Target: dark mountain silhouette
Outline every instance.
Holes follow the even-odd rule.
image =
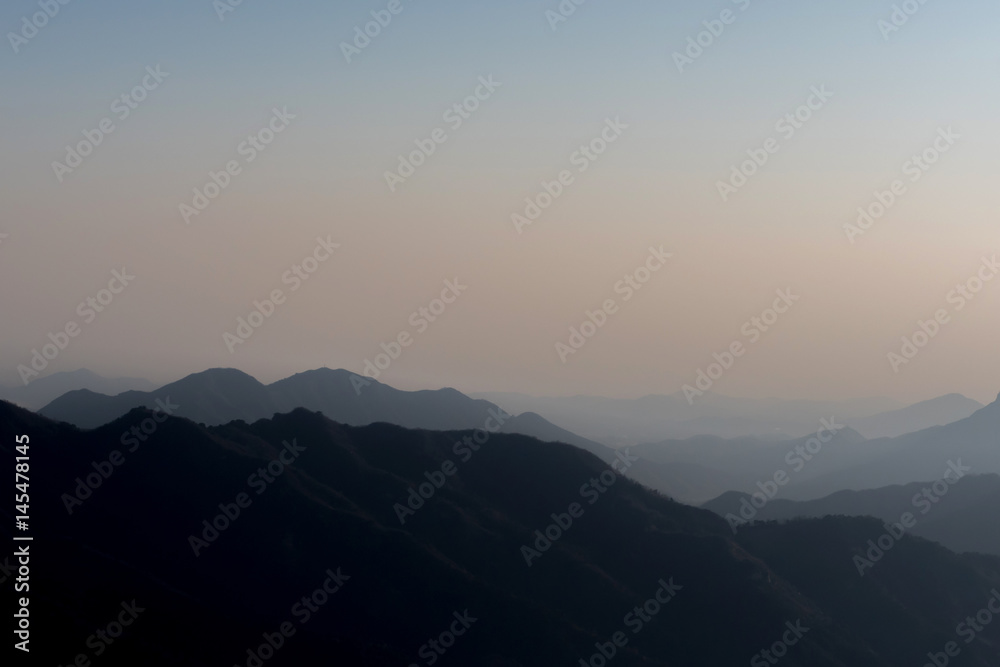
[[[106,378],[86,369],[70,372],[59,372],[31,380],[27,386],[0,387],[0,398],[30,409],[39,409],[65,393],[76,390],[85,389],[96,392],[112,395],[132,390],[150,391],[156,388],[155,384],[145,379],[133,378]]]
[[[1000,433],[1000,404],[994,403],[959,421],[894,438],[867,439],[831,416],[822,418],[837,427],[834,437],[802,466],[793,450],[805,446],[816,433],[795,439],[778,440],[748,437],[732,439],[704,436],[632,446],[629,452],[643,460],[630,471],[634,478],[683,502],[700,504],[731,490],[753,493],[759,483],[782,471],[789,473],[790,483],[781,490],[782,497],[799,500],[815,499],[843,489],[865,489],[937,478],[950,459],[964,456],[976,473],[1000,473],[1000,451],[995,434]],[[405,392],[343,370],[320,369],[301,373],[266,386],[238,369],[214,369],[189,376],[152,392],[127,392],[112,397],[85,391],[70,392],[43,408],[40,414],[89,429],[106,423],[137,407],[152,408],[168,399],[177,407],[175,414],[211,426],[239,419],[250,422],[301,407],[320,412],[338,422],[353,425],[386,422],[410,428],[447,429],[484,428],[499,409],[490,402],[469,397],[453,389]],[[611,462],[614,450],[557,426],[535,413],[525,413],[501,425],[501,432],[517,432],[544,440],[569,442]],[[653,397],[629,405],[646,405]],[[818,418],[813,428],[818,431],[822,422]]]
[[[320,412],[332,420],[351,426],[384,422],[406,427],[439,430],[496,428],[501,408],[487,401],[472,399],[454,389],[402,391],[370,379],[363,379],[345,370],[320,369],[297,374],[266,386],[250,375],[234,369],[214,369],[188,376],[153,392],[129,392],[116,396],[106,396],[86,391],[71,392],[42,409],[39,414],[85,428],[93,428],[113,420],[138,407],[155,408],[169,400],[175,415],[208,425],[216,425],[239,419],[250,422],[299,408]],[[639,460],[629,471],[630,476],[679,500],[695,503],[712,497],[725,482],[725,477],[696,466],[666,466]],[[609,463],[615,459],[615,450],[560,428],[534,413],[506,417],[498,432],[528,435],[543,441],[568,443],[590,452]]]
[[[984,607],[1000,577],[1000,559],[957,555],[919,538],[903,537],[875,568],[860,577],[852,561],[883,528],[872,519],[840,518],[754,526],[734,538],[725,521],[708,511],[681,505],[624,479],[610,482],[608,465],[577,447],[508,434],[494,434],[476,451],[465,449],[475,432],[410,430],[384,423],[351,428],[304,409],[251,423],[236,421],[211,428],[138,408],[103,426],[86,432],[0,402],[0,447],[8,457],[17,434],[29,434],[33,469],[32,618],[37,660],[66,665],[87,648],[89,637],[131,602],[145,610],[99,660],[106,665],[256,665],[250,655],[286,622],[295,633],[266,655],[265,665],[429,665],[430,645],[460,617],[477,619],[446,650],[441,665],[579,665],[620,633],[627,641],[609,665],[742,665],[779,640],[791,623],[809,629],[780,663],[789,667],[909,667],[955,639],[955,623]],[[962,665],[995,666],[1000,624],[993,624],[962,648]],[[258,494],[252,483],[293,444],[297,452]],[[428,498],[401,522],[399,509],[421,487]],[[541,542],[529,568],[522,547],[540,540],[536,530],[549,530],[552,545]],[[83,494],[88,475],[97,487],[68,514],[67,494]],[[558,534],[549,525],[571,511],[578,515]],[[319,597],[312,592],[337,580],[343,588]],[[318,607],[302,622],[302,596]],[[10,539],[14,521],[4,520],[0,536]],[[134,428],[145,437],[128,452]],[[207,540],[195,556],[191,535]],[[241,492],[250,502],[235,515]],[[220,527],[213,537],[204,520]],[[658,592],[670,602],[654,603]]]
[[[240,419],[255,420],[265,413],[269,416],[277,411],[272,398],[264,385],[251,376],[234,369],[212,369],[194,374],[150,392],[128,391],[111,396],[88,390],[72,391],[56,399],[37,412],[41,415],[76,425],[82,428],[94,428],[112,421],[136,407],[156,408],[167,399],[178,406],[174,414],[202,423],[215,424]]]
[[[1000,475],[968,475],[947,488],[943,495],[938,496],[933,484],[936,480],[862,491],[842,491],[821,499],[806,501],[795,501],[779,498],[771,500],[757,511],[756,520],[785,520],[795,518],[817,518],[827,516],[872,516],[886,522],[898,522],[904,513],[911,513],[917,521],[909,533],[938,542],[956,552],[978,552],[1000,555],[1000,533],[997,529],[997,518],[1000,514]],[[722,516],[730,514],[738,516],[744,500],[751,502],[749,494],[728,492],[702,506]]]
[[[216,425],[239,419],[253,421],[300,407],[320,412],[341,423],[361,425],[382,421],[414,428],[482,428],[495,406],[485,401],[472,399],[453,389],[429,391],[401,391],[365,377],[364,384],[351,383],[357,376],[345,370],[319,369],[298,374],[266,386],[251,376],[236,369],[212,369],[191,375],[151,392],[131,392],[110,396],[84,391],[71,392],[57,399],[39,411],[42,415],[85,428],[94,428],[117,418],[136,407],[156,408],[158,400],[169,400],[179,406],[174,414],[208,425]]]
[[[560,442],[574,445],[591,453],[606,461],[611,461],[614,456],[614,449],[587,439],[554,425],[535,413],[527,412],[511,418],[503,426],[502,432],[530,435],[544,442]]]
[[[573,445],[593,454],[609,465],[624,452],[638,460],[633,461],[625,474],[645,486],[663,493],[678,501],[696,505],[722,488],[732,488],[735,478],[696,464],[686,463],[662,463],[636,456],[638,448],[626,448],[617,450],[579,436],[554,425],[535,413],[524,413],[511,419],[504,425],[503,432],[532,436],[544,442],[559,442]]]
[[[403,391],[367,378],[364,386],[359,385],[358,376],[345,370],[333,370],[324,368],[297,374],[267,386],[280,412],[286,412],[299,407],[322,412],[331,419],[345,424],[362,425],[381,421],[408,427],[435,429],[482,428],[496,406],[486,401],[471,399],[455,389],[448,388],[437,390]]]

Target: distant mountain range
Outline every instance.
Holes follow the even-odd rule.
[[[865,489],[935,478],[951,458],[964,456],[976,466],[974,473],[1000,473],[1000,448],[996,444],[1000,426],[1000,410],[995,403],[957,422],[893,438],[869,440],[840,420],[822,415],[811,424],[808,435],[791,439],[748,437],[726,439],[705,435],[631,446],[629,452],[640,459],[629,471],[630,477],[675,499],[698,505],[729,491],[753,492],[758,482],[771,478],[778,470],[789,473],[789,483],[780,490],[783,498],[803,500],[818,498],[843,489]],[[610,463],[616,457],[615,449],[556,425],[537,413],[527,412],[497,420],[502,408],[486,400],[472,398],[453,389],[402,391],[370,379],[362,380],[350,371],[324,368],[301,373],[267,385],[236,369],[213,369],[191,375],[150,392],[130,391],[111,396],[85,390],[69,391],[41,409],[39,414],[88,429],[103,425],[138,407],[154,408],[170,399],[174,415],[211,426],[238,420],[252,422],[299,408],[316,411],[339,423],[358,426],[381,422],[412,428],[446,430],[500,427],[498,432],[526,434],[541,440],[575,445]],[[978,403],[954,395],[870,418],[861,425],[876,430],[909,419],[923,409],[933,421],[949,410],[966,410]],[[826,420],[836,431],[815,455],[796,453],[817,446],[814,437]],[[896,452],[906,450],[901,463]],[[600,404],[608,399],[585,399]],[[780,410],[793,410],[784,403]]]
[[[933,427],[946,425],[970,416],[984,406],[979,402],[958,394],[953,393],[896,410],[878,414],[870,417],[843,420],[850,426],[867,438],[895,437]]]
[[[534,397],[523,394],[494,392],[472,394],[514,412],[533,411],[557,425],[596,441],[613,446],[619,446],[705,435],[727,438],[751,437],[776,440],[801,437],[815,430],[815,422],[822,416],[834,416],[866,437],[892,437],[963,419],[982,407],[980,403],[956,394],[948,395],[906,407],[886,398],[871,398],[842,401],[824,401],[734,398],[708,393],[691,406],[682,394],[652,395],[637,399],[615,399],[591,396],[553,397]]]
[[[756,510],[754,520],[786,520],[796,518],[818,518],[826,516],[872,516],[888,523],[898,523],[905,512],[913,515],[916,524],[908,531],[912,534],[936,541],[956,552],[974,552],[1000,555],[1000,533],[997,529],[997,518],[1000,514],[1000,475],[970,475],[957,480],[953,485],[933,485],[941,479],[862,491],[841,491],[821,499],[797,502],[781,498],[771,500]],[[739,517],[743,503],[752,501],[748,493],[728,492],[702,506],[722,516],[731,515]]]
[[[706,510],[681,505],[619,477],[602,460],[576,447],[510,434],[493,434],[475,450],[461,448],[476,432],[412,430],[390,424],[349,427],[302,408],[254,422],[236,421],[212,427],[138,408],[87,431],[0,402],[0,451],[12,458],[16,435],[29,434],[32,476],[32,623],[43,640],[31,648],[39,662],[68,665],[125,608],[140,615],[105,648],[107,664],[178,665],[337,665],[374,667],[432,663],[497,667],[599,664],[639,666],[769,664],[762,655],[784,640],[780,664],[789,667],[911,667],[956,640],[956,623],[984,608],[1000,581],[1000,557],[957,555],[931,542],[904,535],[885,555],[873,554],[868,544],[884,531],[879,520],[843,517],[760,524],[733,535],[725,520]],[[993,622],[960,647],[963,666],[996,667],[1000,625]],[[0,538],[10,541],[14,525],[9,504],[1,509]],[[872,557],[878,561],[861,577],[855,559]],[[212,373],[213,381],[244,383],[234,375]],[[212,411],[239,410],[215,398]],[[176,404],[197,397],[174,390]],[[273,395],[257,392],[261,410]],[[129,447],[136,428],[145,437]]]
[[[71,391],[40,409],[39,414],[85,428],[94,428],[109,422],[137,407],[153,408],[168,399],[175,405],[174,414],[207,425],[223,424],[235,420],[254,421],[300,407],[321,412],[340,423],[362,425],[381,421],[408,427],[433,429],[482,428],[496,406],[486,401],[472,399],[453,389],[405,392],[366,378],[363,386],[351,381],[356,375],[344,370],[321,369],[300,373],[268,385],[239,370],[219,368],[193,374],[152,391],[129,391],[112,396],[86,390]]]
[[[772,479],[776,471],[786,471],[789,486],[782,486],[782,493],[787,495],[791,489],[826,471],[835,471],[854,464],[868,453],[867,442],[859,433],[837,422],[830,432],[823,431],[821,435],[828,440],[816,455],[809,455],[807,444],[815,435],[790,440],[776,441],[750,437],[727,439],[711,436],[698,436],[685,439],[643,444],[629,448],[633,454],[646,460],[670,467],[683,466],[699,470],[700,483],[683,499],[694,504],[700,504],[729,490],[755,492],[757,482]],[[816,421],[814,432],[820,432],[822,422]]]
[[[41,408],[65,393],[76,390],[87,389],[96,392],[112,395],[131,390],[150,391],[156,388],[155,384],[145,379],[131,378],[105,378],[84,368],[76,371],[55,373],[34,380],[25,386],[6,387],[0,386],[0,400],[6,400],[26,408],[36,410]]]
[[[558,427],[533,412],[507,416],[502,421],[496,417],[504,412],[489,401],[471,398],[453,389],[405,391],[366,378],[361,386],[358,376],[348,371],[325,368],[301,373],[265,386],[250,375],[234,369],[214,369],[194,374],[150,392],[128,391],[112,397],[83,389],[67,393],[40,410],[39,414],[83,428],[97,428],[140,406],[151,409],[170,404],[173,415],[211,426],[238,420],[251,422],[300,408],[316,411],[340,423],[358,426],[381,422],[412,428],[441,430],[498,428],[498,432],[528,435],[544,441],[568,443],[592,453],[609,463],[615,459],[615,450]],[[701,502],[730,487],[718,488],[723,481],[717,473],[692,466],[671,466],[641,459],[630,468],[629,475],[642,483],[687,502]]]
[[[939,479],[950,461],[962,460],[963,464],[970,467],[972,474],[1000,473],[1000,396],[997,401],[979,410],[969,417],[947,425],[935,427],[893,438],[884,438],[867,441],[861,455],[853,459],[845,459],[837,469],[825,471],[818,466],[803,478],[807,482],[801,491],[794,491],[791,497],[802,500],[819,498],[844,489],[857,490],[909,483],[913,481]]]
[[[780,496],[787,499],[804,500],[818,499],[841,490],[863,490],[939,478],[952,460],[971,467],[972,474],[1000,473],[1000,403],[999,399],[963,420],[896,437],[867,440],[856,431],[839,422],[832,438],[817,427],[817,434],[788,441],[776,442],[754,438],[724,439],[704,436],[646,444],[631,448],[634,454],[665,465],[692,464],[717,473],[703,490],[718,491],[699,500],[699,504],[728,490],[752,493],[777,475],[786,475],[787,479],[781,487]],[[826,444],[817,440],[815,435],[830,439]]]

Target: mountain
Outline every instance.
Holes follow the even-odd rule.
[[[901,667],[918,664],[956,638],[956,622],[984,607],[1000,580],[1000,558],[958,555],[930,542],[905,535],[862,577],[854,564],[883,527],[874,519],[840,518],[754,526],[734,537],[724,520],[705,510],[684,506],[618,477],[604,462],[576,447],[511,434],[492,434],[475,449],[476,432],[412,430],[382,423],[351,428],[304,409],[251,423],[240,421],[209,427],[140,408],[89,432],[0,402],[0,448],[11,457],[16,435],[29,434],[32,477],[31,616],[37,661],[68,665],[81,653],[110,665],[360,665],[446,664],[503,667],[563,664],[686,665],[746,664],[773,650],[787,667]],[[960,648],[964,666],[995,666],[1000,625],[993,623]],[[14,522],[0,523],[0,536],[10,539]]]
[[[878,414],[866,418],[850,419],[845,420],[848,424],[867,438],[872,439],[884,437],[894,437],[941,425],[945,425],[968,417],[984,406],[979,402],[958,394],[950,394],[915,404],[901,409]]]
[[[150,391],[156,388],[155,384],[145,379],[131,378],[105,378],[84,368],[76,371],[55,373],[33,380],[27,386],[0,387],[0,398],[30,409],[38,409],[67,392],[84,389],[105,394],[116,394],[132,390]]]
[[[703,436],[645,444],[629,448],[633,454],[649,461],[673,467],[682,466],[694,471],[698,479],[697,494],[683,499],[694,504],[700,504],[727,491],[756,491],[758,482],[770,480],[780,471],[784,472],[791,486],[782,487],[783,492],[818,476],[853,465],[871,455],[867,441],[855,431],[838,422],[825,419],[816,423],[813,436],[778,442],[751,437],[728,439],[711,436]]]
[[[682,463],[663,463],[637,456],[636,447],[617,450],[587,439],[555,426],[537,414],[528,412],[512,418],[504,425],[502,432],[532,436],[544,442],[557,442],[570,444],[593,454],[606,463],[611,463],[624,456],[629,460],[634,459],[625,475],[649,488],[656,490],[678,501],[694,505],[698,504],[725,488],[733,488],[737,478],[696,464]]]
[[[727,491],[753,492],[758,485],[782,471],[788,474],[791,482],[781,490],[784,498],[803,500],[819,498],[842,489],[864,489],[936,478],[951,458],[964,456],[974,462],[976,473],[1000,472],[1000,452],[995,435],[1000,432],[1000,404],[995,403],[958,422],[896,437],[868,440],[842,422],[825,416],[814,421],[807,436],[781,440],[753,437],[731,439],[703,436],[631,446],[630,453],[644,460],[632,471],[632,477],[683,502],[701,504]],[[153,392],[126,392],[112,397],[82,390],[63,395],[38,412],[45,416],[89,429],[104,424],[139,406],[151,408],[171,402],[174,415],[213,426],[234,420],[253,421],[301,407],[317,411],[338,422],[356,426],[383,421],[406,427],[442,430],[496,427],[499,407],[487,401],[469,397],[453,389],[426,391],[402,391],[344,370],[320,369],[301,373],[268,385],[236,369],[214,369],[188,376]],[[529,413],[500,426],[501,430],[534,436],[546,441],[567,441],[610,462],[615,452],[598,442],[575,434],[535,413]],[[829,442],[816,442],[817,434]]]
[[[253,421],[299,407],[321,412],[342,423],[360,425],[382,421],[415,428],[482,428],[495,406],[485,401],[471,399],[453,389],[406,392],[366,378],[361,385],[357,375],[344,370],[319,369],[298,374],[266,386],[240,370],[218,368],[194,374],[150,392],[126,392],[113,397],[86,391],[69,392],[38,411],[42,415],[85,428],[94,428],[117,418],[136,407],[154,408],[168,400],[174,405],[173,414],[211,426],[235,420]]]
[[[39,414],[85,428],[97,428],[138,407],[154,408],[171,405],[171,414],[208,425],[216,425],[238,420],[250,422],[299,408],[320,412],[339,423],[357,425],[384,422],[406,427],[440,430],[498,428],[499,432],[528,435],[543,441],[568,443],[590,452],[610,464],[616,457],[615,450],[555,426],[537,414],[506,415],[502,422],[495,417],[503,412],[497,406],[484,400],[472,399],[453,389],[402,391],[367,378],[360,385],[356,375],[344,370],[321,369],[300,373],[266,386],[250,375],[234,369],[213,369],[188,376],[153,392],[127,392],[113,397],[86,391],[70,392],[40,410]],[[646,461],[637,461],[630,470],[630,476],[679,500],[696,504],[716,495],[720,476],[713,472],[689,467],[665,466]]]
[[[815,422],[822,416],[834,415],[841,420],[864,418],[901,407],[890,399],[878,398],[855,399],[844,401],[823,401],[734,398],[708,392],[691,405],[682,393],[667,395],[651,395],[636,399],[616,399],[592,396],[536,397],[523,394],[494,392],[473,394],[477,398],[489,400],[514,413],[534,411],[556,425],[608,445],[619,446],[705,435],[727,438],[748,437],[777,440],[801,437],[816,429]]]
[[[958,462],[970,467],[972,474],[1000,473],[1000,396],[998,400],[984,407],[965,419],[897,437],[871,440],[866,443],[867,452],[862,459],[826,472],[791,491],[789,498],[804,500],[820,498],[840,490],[862,490],[909,483],[915,480],[938,480],[951,461]]]
[[[367,378],[364,386],[356,385],[359,376],[345,370],[333,370],[324,368],[297,374],[268,386],[280,412],[300,407],[322,412],[330,418],[341,423],[360,425],[382,421],[407,427],[435,429],[482,428],[496,406],[486,401],[473,399],[452,388],[434,390],[402,391]]]
[[[560,442],[574,445],[595,455],[607,462],[613,460],[615,453],[614,449],[582,437],[556,426],[535,413],[526,412],[512,418],[506,422],[501,430],[502,432],[529,435],[545,442]]]
[[[1000,475],[990,474],[964,476],[951,485],[934,485],[937,480],[863,491],[842,491],[823,498],[809,501],[793,501],[777,497],[756,510],[755,520],[786,520],[796,518],[817,518],[827,516],[872,516],[888,523],[898,523],[905,512],[914,515],[915,523],[909,533],[938,542],[956,552],[976,552],[1000,555],[1000,533],[996,529],[1000,506]],[[722,516],[733,515],[739,517],[741,508],[752,500],[749,494],[728,492],[702,506]],[[941,489],[947,490],[939,495]]]
[[[735,484],[699,501],[704,502],[727,491],[752,493],[777,475],[788,480],[781,486],[780,497],[792,500],[815,500],[843,490],[860,490],[907,484],[915,481],[940,479],[952,461],[971,468],[971,474],[1000,474],[1000,400],[978,410],[967,418],[942,426],[937,426],[893,438],[866,439],[842,422],[825,420],[837,427],[834,437],[824,444],[812,436],[777,443],[756,438],[725,439],[702,437],[646,444],[631,448],[633,453],[646,459],[663,463],[694,463],[734,479]]]

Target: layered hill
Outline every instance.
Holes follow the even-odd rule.
[[[631,448],[632,452],[645,459],[667,465],[693,464],[714,473],[707,478],[706,490],[714,487],[715,493],[700,499],[699,504],[728,491],[752,493],[777,475],[785,479],[780,492],[782,499],[813,500],[844,490],[863,490],[939,479],[951,462],[969,466],[972,474],[1000,474],[1000,404],[1000,400],[978,410],[965,419],[892,438],[867,439],[835,417],[825,417],[818,421],[814,435],[778,442],[757,438],[725,439],[707,436],[645,444]]]
[[[132,378],[106,378],[84,368],[75,371],[54,373],[32,380],[28,384],[11,387],[0,386],[0,398],[27,408],[38,410],[65,393],[82,389],[112,395],[132,390],[147,391],[155,389],[156,385],[146,379]]]
[[[827,516],[871,516],[888,523],[897,523],[906,512],[916,520],[911,533],[940,543],[956,552],[977,552],[1000,555],[1000,533],[997,529],[997,518],[1000,514],[1000,476],[995,474],[958,477],[958,473],[946,476],[942,470],[942,476],[935,480],[861,491],[842,491],[824,498],[808,501],[792,501],[778,497],[757,508],[748,493],[728,492],[702,506],[724,517],[731,514],[739,517],[741,508],[748,502],[755,510],[755,520],[786,520],[796,518],[817,518]]]
[[[979,402],[959,394],[953,393],[918,403],[896,410],[881,413],[868,417],[844,420],[848,424],[868,439],[899,436],[933,427],[946,425],[968,417],[984,406]]]
[[[745,665],[798,627],[798,639],[781,661],[790,667],[875,667],[917,664],[955,638],[956,624],[983,607],[1000,579],[1000,559],[957,555],[932,543],[904,536],[875,568],[860,576],[853,561],[883,529],[877,520],[844,518],[757,526],[734,537],[724,520],[705,510],[684,506],[626,480],[601,460],[580,448],[517,435],[411,429],[385,424],[350,427],[303,408],[250,423],[241,420],[210,427],[140,408],[88,432],[0,402],[0,446],[11,456],[16,435],[30,436],[34,539],[32,603],[38,659],[69,665],[81,652],[96,658],[91,637],[103,618],[112,623],[127,605],[143,609],[135,623],[102,651],[101,664],[186,665],[398,665],[402,664],[571,665],[614,651],[614,665]],[[961,653],[970,667],[996,665],[999,625],[985,628]],[[12,521],[4,521],[0,534],[9,539]]]
[[[558,427],[533,412],[510,416],[496,405],[485,400],[473,399],[453,389],[406,391],[345,371],[325,369],[307,371],[267,385],[236,369],[214,369],[194,374],[150,392],[131,391],[112,396],[84,390],[68,392],[38,412],[44,416],[85,428],[93,428],[116,419],[137,407],[167,410],[173,415],[208,425],[219,425],[235,420],[251,422],[300,408],[318,412],[341,424],[362,425],[383,422],[406,427],[440,430],[477,429],[533,436],[543,441],[568,443],[592,453],[609,463],[616,458],[615,450]],[[628,474],[645,484],[686,502],[701,502],[716,494],[726,478],[694,466],[673,466],[640,459],[631,466]]]
[[[471,399],[452,389],[406,392],[343,370],[321,369],[300,373],[267,386],[240,370],[219,368],[194,374],[150,392],[130,391],[111,396],[84,390],[69,392],[39,410],[42,415],[85,428],[93,428],[106,423],[137,407],[155,408],[168,399],[175,405],[174,414],[208,425],[216,425],[239,419],[252,421],[300,407],[323,412],[329,417],[342,423],[362,425],[381,421],[417,428],[480,428],[489,416],[488,409],[497,407],[486,401]]]

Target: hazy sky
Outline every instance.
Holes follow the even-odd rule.
[[[993,274],[982,262],[1000,251],[998,5],[984,0],[914,3],[892,23],[893,3],[868,0],[670,3],[589,0],[558,21],[559,2],[386,0],[347,2],[244,0],[237,6],[212,1],[73,0],[30,26],[38,1],[9,0],[0,6],[0,150],[0,383],[20,383],[18,369],[55,337],[44,373],[79,369],[167,381],[213,366],[236,366],[267,382],[320,365],[361,372],[391,340],[410,341],[378,378],[394,386],[633,396],[677,391],[737,342],[743,352],[711,387],[731,395],[829,398],[878,394],[913,400],[956,391],[986,402],[1000,390],[1000,279],[985,282],[971,301],[953,289]],[[284,301],[244,343],[223,337],[276,289]],[[610,299],[613,312],[578,351],[570,333]],[[766,163],[723,200],[719,184],[753,154]],[[778,289],[799,297],[765,332],[750,321],[773,305]],[[410,177],[386,180],[419,143],[435,148]],[[943,321],[904,364],[904,341],[937,315]],[[388,24],[362,49],[347,50],[374,13]],[[878,209],[877,190],[889,205],[884,216],[851,233],[860,207]],[[526,200],[546,191],[563,192],[528,225]],[[308,281],[287,272],[315,251],[319,237],[340,247],[306,262]],[[211,173],[228,186],[200,201]],[[637,271],[647,282],[637,292],[620,280]],[[121,269],[136,278],[102,293]],[[100,312],[85,303],[88,297],[111,301]],[[447,304],[433,302],[457,278]],[[433,322],[418,309],[445,307]],[[66,151],[84,141],[79,162]]]

